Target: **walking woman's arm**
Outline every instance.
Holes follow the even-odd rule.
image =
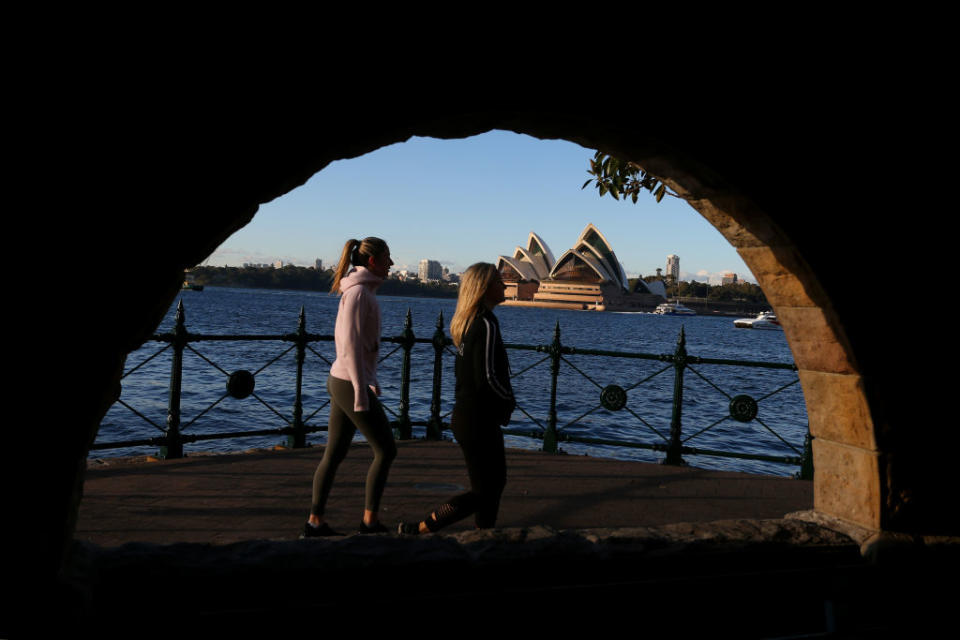
[[[497,418],[501,425],[506,423],[515,406],[515,401],[509,375],[509,369],[496,322],[481,316],[474,321],[475,328],[471,326],[469,346],[474,381],[477,386],[477,395]]]
[[[361,287],[354,287],[343,294],[343,305],[340,311],[345,321],[341,335],[343,344],[338,348],[338,357],[343,359],[351,382],[354,388],[354,411],[369,411],[369,405],[367,389],[370,383],[367,379],[365,371],[364,358],[365,343],[370,322],[368,305],[363,297],[370,294]]]

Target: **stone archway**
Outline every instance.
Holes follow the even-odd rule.
[[[883,488],[880,479],[880,458],[868,399],[845,329],[817,274],[804,259],[801,247],[784,232],[772,215],[707,169],[679,159],[669,151],[659,151],[647,156],[636,155],[629,148],[616,146],[619,150],[604,149],[636,162],[662,179],[715,227],[738,252],[756,277],[782,323],[797,366],[807,405],[816,471],[814,483],[815,509],[825,515],[838,518],[876,532],[881,529]]]
[[[130,198],[114,196],[120,238],[103,239],[90,250],[106,269],[122,255],[124,242],[139,242],[144,269],[134,275],[121,274],[114,284],[130,293],[123,301],[105,299],[98,321],[82,326],[94,339],[77,347],[77,356],[91,362],[91,372],[79,385],[73,429],[59,428],[64,447],[58,452],[53,531],[61,552],[50,557],[58,566],[70,537],[82,487],[82,471],[86,452],[104,412],[114,398],[123,357],[150,333],[177,293],[183,269],[201,261],[224,239],[251,219],[259,205],[292,190],[332,161],[356,156],[416,135],[444,138],[466,137],[497,128],[544,138],[561,138],[638,162],[661,177],[715,225],[743,256],[782,318],[800,371],[815,441],[816,509],[876,531],[888,527],[917,530],[929,526],[931,509],[913,510],[914,520],[896,519],[908,496],[920,494],[913,442],[923,434],[897,439],[906,432],[896,402],[888,392],[898,381],[875,355],[883,328],[875,326],[863,303],[878,292],[869,288],[844,297],[841,268],[858,252],[856,230],[836,223],[836,212],[800,189],[791,176],[821,152],[810,128],[782,133],[774,139],[744,118],[736,127],[717,127],[715,122],[688,123],[673,132],[629,127],[599,111],[475,112],[436,109],[364,119],[344,109],[317,124],[317,116],[290,119],[283,127],[266,126],[239,132],[224,127],[197,137],[195,127],[180,131],[169,141],[161,134],[144,141],[128,185],[142,211],[135,221],[123,207]],[[819,231],[832,223],[832,235],[824,237]],[[892,465],[894,452],[907,464]]]
[[[736,249],[755,276],[782,323],[798,369],[807,407],[816,471],[814,486],[815,510],[871,530],[881,529],[881,488],[879,470],[879,453],[869,406],[862,381],[843,326],[830,300],[824,293],[817,276],[803,258],[794,242],[781,231],[770,217],[735,195],[704,187],[695,176],[688,174],[667,179],[668,184],[681,195],[714,226]]]

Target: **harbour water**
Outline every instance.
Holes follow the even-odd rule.
[[[606,313],[545,309],[500,307],[497,311],[506,344],[549,345],[559,322],[562,344],[576,348],[672,355],[682,326],[689,356],[784,363],[793,362],[783,332],[735,329],[731,318],[708,316],[674,317],[642,313]],[[699,448],[781,456],[799,455],[807,430],[807,416],[801,388],[794,371],[706,364],[687,369],[684,380],[683,431],[686,445]],[[287,427],[292,417],[296,378],[295,352],[288,341],[262,340],[254,341],[193,342],[184,354],[180,427],[186,435]],[[565,357],[558,380],[557,423],[561,433],[637,443],[664,444],[670,430],[674,377],[672,365],[661,361],[573,354]],[[207,335],[276,335],[295,332],[302,305],[310,334],[332,335],[339,298],[325,293],[207,287],[203,292],[185,291],[182,296],[188,332]],[[171,349],[149,359],[167,343],[150,341],[127,358],[126,372],[145,363],[123,379],[121,400],[144,417],[117,402],[103,419],[96,443],[114,442],[158,436],[165,425],[171,364]],[[547,423],[550,394],[550,363],[542,352],[508,349],[514,379],[519,408],[509,428],[540,432]],[[431,338],[441,312],[446,334],[457,301],[450,299],[380,297],[384,337],[400,335],[409,308],[417,338]],[[302,395],[306,423],[323,426],[327,420],[325,378],[334,354],[333,342],[313,342],[304,364]],[[418,344],[412,349],[411,420],[429,418],[434,351],[430,344]],[[695,454],[684,458],[691,466],[790,476],[798,471],[797,466]],[[388,356],[396,345],[384,342],[379,373],[385,407],[399,412],[401,349]],[[655,462],[665,455],[654,450],[560,442],[563,453]],[[280,444],[281,435],[198,441],[185,445],[185,451],[235,451]],[[256,372],[256,395],[240,400],[224,396],[226,373],[241,369]],[[728,418],[730,397],[742,394],[758,400],[758,419],[745,424]],[[626,409],[613,412],[598,408],[600,389],[612,383],[628,389]],[[446,416],[453,406],[453,351],[445,354],[441,413]],[[156,454],[156,447],[93,450],[91,457]],[[507,446],[539,449],[543,443],[537,439],[508,435]],[[170,332],[174,326],[175,303],[156,332]],[[323,443],[325,432],[310,434],[310,443]],[[424,427],[414,427],[414,436],[423,436]]]

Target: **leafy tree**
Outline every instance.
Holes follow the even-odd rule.
[[[679,196],[667,190],[666,185],[657,177],[647,172],[635,163],[623,160],[597,151],[590,161],[590,167],[587,171],[592,177],[583,184],[582,189],[594,182],[601,197],[608,194],[618,201],[622,195],[625,201],[629,196],[633,203],[637,202],[639,193],[645,190],[651,193],[655,198],[657,202],[661,201],[664,195]]]
[[[320,291],[324,292],[329,291],[333,274],[332,270],[318,271],[312,268],[286,265],[279,269],[271,267],[225,267],[203,266],[191,270],[197,284],[216,286]],[[439,297],[457,297],[458,287],[445,283],[402,282],[391,278],[386,280],[380,287],[379,292],[385,295]]]

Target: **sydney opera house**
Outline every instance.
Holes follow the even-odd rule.
[[[663,282],[644,283],[640,278],[631,290],[626,275],[609,242],[593,224],[588,224],[573,246],[556,259],[546,243],[534,232],[530,233],[525,248],[517,246],[512,256],[499,256],[497,267],[507,287],[505,305],[545,307],[586,310],[631,311],[651,310],[666,299]]]

